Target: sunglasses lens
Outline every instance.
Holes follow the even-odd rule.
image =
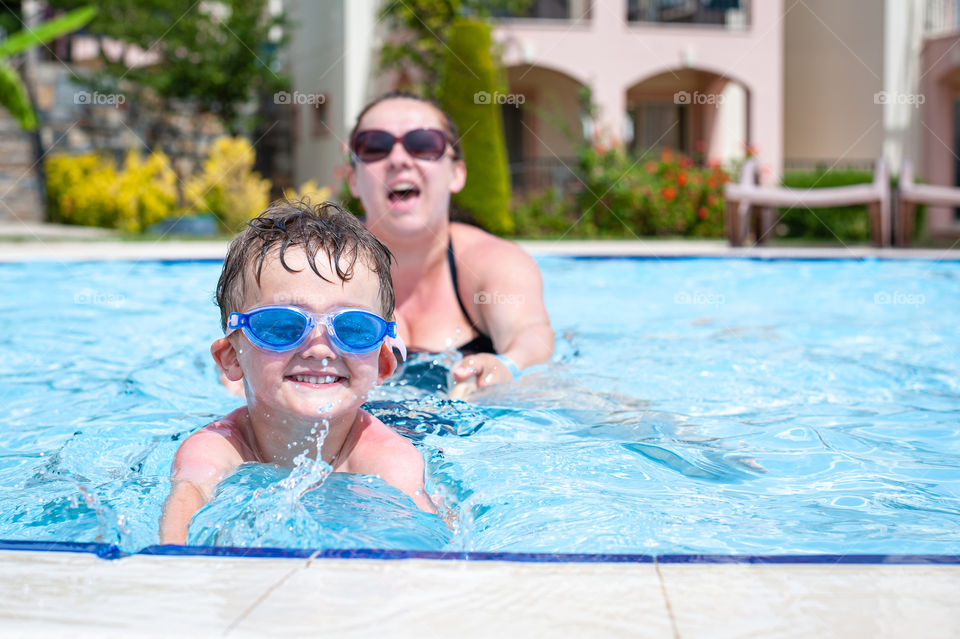
[[[307,326],[308,318],[303,315],[287,309],[268,309],[249,315],[249,329],[265,346],[275,348],[283,348],[295,343],[303,334]]]
[[[355,154],[361,161],[366,162],[379,160],[387,157],[390,153],[396,140],[390,133],[378,130],[369,130],[358,133],[354,139],[353,150]]]
[[[383,338],[385,334],[385,321],[373,314],[360,311],[346,311],[333,318],[333,327],[338,340],[348,347],[358,351],[369,350],[376,346]]]
[[[447,142],[445,135],[441,131],[434,129],[419,129],[408,132],[403,138],[403,143],[404,147],[411,156],[415,158],[434,161],[440,158],[446,150]]]

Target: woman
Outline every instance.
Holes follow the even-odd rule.
[[[462,189],[467,176],[455,124],[436,104],[412,94],[390,93],[375,100],[361,112],[350,138],[351,168],[348,177],[350,188],[363,202],[367,226],[391,251],[396,259],[392,272],[397,300],[396,313],[400,337],[414,350],[437,352],[458,348],[465,356],[452,370],[455,381],[468,387],[475,383],[477,387],[508,381],[518,375],[523,368],[545,361],[553,352],[554,336],[543,301],[542,278],[534,260],[518,246],[471,226],[449,221],[450,197]]]

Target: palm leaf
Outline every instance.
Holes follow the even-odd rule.
[[[0,59],[0,106],[8,110],[24,130],[31,131],[35,129],[37,125],[36,117],[30,103],[24,84],[15,70]]]
[[[17,32],[0,43],[0,59],[19,54],[32,46],[44,44],[55,39],[80,28],[92,19],[97,11],[96,7],[85,7],[68,12],[63,15],[45,22],[32,29],[25,29]]]

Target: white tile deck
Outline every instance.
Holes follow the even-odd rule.
[[[716,565],[660,564],[659,568],[680,637],[868,637],[873,639],[898,637],[953,638],[960,636],[960,606],[956,603],[960,588],[960,566],[876,565]]]
[[[960,606],[955,605],[960,586],[960,566],[877,565],[569,564],[416,560],[278,559],[134,556],[110,562],[86,554],[0,551],[0,636],[203,636],[258,637],[268,636],[405,637],[455,636],[460,637],[790,637],[951,638],[960,635]]]

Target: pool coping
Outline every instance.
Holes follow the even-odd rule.
[[[707,564],[817,564],[840,565],[846,564],[865,565],[960,565],[960,555],[908,554],[852,554],[756,555],[683,553],[653,554],[581,553],[436,551],[365,548],[335,549],[162,545],[152,545],[135,552],[125,552],[115,545],[95,542],[68,542],[0,539],[0,551],[14,551],[91,554],[106,560],[114,560],[132,556],[173,556],[186,557],[197,556],[238,558],[403,560],[410,559],[445,561],[536,563],[554,564],[562,563]]]
[[[945,261],[960,260],[960,242],[953,248],[878,248],[864,245],[848,246],[775,246],[731,247],[726,242],[712,240],[692,241],[653,240],[539,241],[524,240],[516,242],[533,256],[625,257],[643,257],[655,259],[694,258],[805,259],[815,260],[914,259]],[[0,240],[0,262],[48,261],[59,262],[90,261],[222,260],[229,245],[228,241],[152,242],[91,241],[42,241],[12,242]]]

